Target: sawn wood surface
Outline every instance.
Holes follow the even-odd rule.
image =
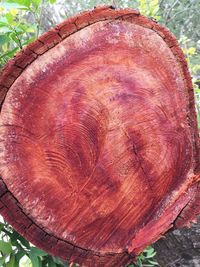
[[[83,266],[127,266],[148,245],[156,241],[168,230],[173,227],[181,227],[193,221],[200,212],[200,191],[199,187],[200,175],[199,142],[192,84],[185,58],[175,38],[166,28],[130,9],[115,10],[111,7],[100,7],[68,19],[26,47],[9,62],[1,73],[0,84],[1,115],[0,120],[0,171],[2,177],[0,181],[0,212],[15,229],[34,244],[50,253],[70,262],[76,262]]]

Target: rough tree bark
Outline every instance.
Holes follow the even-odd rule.
[[[39,247],[66,260],[79,263],[84,266],[126,266],[148,245],[156,241],[168,230],[173,227],[182,227],[195,219],[200,210],[199,189],[200,172],[199,155],[199,141],[194,104],[193,88],[185,59],[174,36],[165,28],[139,14],[139,12],[131,9],[115,10],[111,7],[101,7],[71,18],[43,35],[36,41],[29,45],[7,64],[1,75],[0,88],[2,106],[1,110],[0,133],[1,148],[0,153],[0,168],[2,177],[0,187],[1,214],[24,236]]]
[[[166,234],[165,238],[163,238],[156,242],[154,246],[157,253],[157,258],[160,267],[200,267],[200,217],[198,223],[193,225],[191,228],[177,229]]]

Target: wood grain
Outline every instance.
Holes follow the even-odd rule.
[[[43,35],[36,41],[28,46],[9,62],[1,73],[0,84],[1,113],[0,124],[0,170],[2,176],[0,194],[1,207],[0,212],[18,231],[33,243],[45,250],[66,260],[79,263],[84,266],[124,266],[131,262],[145,247],[155,241],[173,226],[181,227],[194,220],[200,212],[199,189],[200,172],[199,153],[199,141],[194,104],[193,88],[185,59],[176,40],[166,28],[130,9],[114,10],[109,7],[100,7],[69,19]]]

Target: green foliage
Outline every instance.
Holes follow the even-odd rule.
[[[31,244],[18,233],[10,226],[7,223],[3,222],[0,225],[0,266],[5,267],[68,267],[69,265],[56,258],[49,255],[45,252],[35,247]],[[141,267],[150,266],[152,267],[158,265],[154,258],[156,253],[152,247],[149,247],[143,251],[140,256],[137,257],[136,263],[129,266],[130,267]],[[76,265],[73,266],[76,267]]]
[[[176,36],[179,40],[182,36],[188,36],[186,37],[192,40],[197,41],[200,39],[199,24],[199,10],[200,4],[199,0],[168,0],[166,1],[160,1],[160,13],[162,14],[161,18],[161,22],[169,28]]]
[[[200,54],[198,53],[196,48],[194,42],[190,41],[192,40],[186,37],[187,36],[182,36],[182,37],[179,41],[179,42],[186,57],[186,58],[190,71],[192,75],[193,85],[194,87],[195,97],[198,124],[199,130],[200,128]]]
[[[60,260],[49,255],[45,252],[35,247],[26,240],[24,238],[5,222],[1,222],[0,225],[1,232],[0,233],[0,266],[3,267],[67,267],[68,265],[60,261]]]
[[[154,258],[156,254],[156,252],[155,252],[153,247],[147,247],[137,258],[137,260],[135,264],[128,267],[134,266],[132,267],[151,267],[158,266],[158,264],[156,260]]]
[[[200,130],[200,89],[198,85],[197,87],[197,82],[200,86],[200,80],[196,79],[194,86],[195,92],[196,107],[197,115],[198,127]]]
[[[0,3],[0,15],[1,13],[0,22],[0,67],[2,67],[9,59],[13,57],[15,53],[21,49],[26,45],[36,39],[40,36],[41,24],[42,12],[44,4],[51,4],[55,3],[55,0],[7,0]]]
[[[15,53],[22,48],[25,43],[31,42],[33,39],[35,30],[34,25],[30,24],[24,19],[22,14],[25,14],[29,9],[25,2],[19,1],[23,3],[16,3],[6,2],[0,4],[1,15],[0,22],[0,42],[1,46],[0,65],[4,65],[9,58],[12,58]]]
[[[139,9],[141,13],[149,17],[152,17],[158,20],[159,18],[160,20],[160,16],[158,16],[159,6],[159,0],[153,0],[149,1],[145,0],[140,0],[139,3]]]

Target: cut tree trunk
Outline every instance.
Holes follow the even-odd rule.
[[[1,100],[0,136],[1,144],[0,155],[1,185],[0,189],[1,213],[14,228],[34,244],[50,253],[70,262],[76,262],[83,266],[127,266],[148,245],[156,241],[168,230],[173,227],[181,227],[195,220],[200,210],[199,187],[200,175],[199,142],[192,84],[184,56],[175,38],[166,28],[130,9],[115,10],[111,7],[100,7],[69,19],[43,35],[36,41],[24,48],[3,70],[0,78]]]

